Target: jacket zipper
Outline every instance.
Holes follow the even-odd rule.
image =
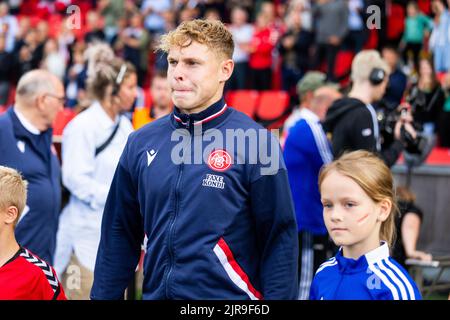
[[[180,187],[181,180],[184,167],[184,160],[180,165],[176,184],[175,189],[175,211],[172,217],[172,221],[170,222],[169,229],[168,241],[169,261],[169,268],[166,277],[166,298],[170,300],[170,291],[169,293],[170,286],[169,281],[170,283],[170,277],[173,269],[174,259],[174,254],[172,244],[173,231],[175,223],[178,213],[179,209]],[[189,131],[190,120],[188,116],[187,121],[186,127]],[[182,156],[184,159],[184,153],[182,149]]]

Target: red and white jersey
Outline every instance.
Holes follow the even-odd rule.
[[[0,300],[66,300],[63,289],[57,278],[56,273],[52,267],[44,261],[30,252],[26,249],[21,247],[14,257],[10,259],[7,263],[0,267]]]

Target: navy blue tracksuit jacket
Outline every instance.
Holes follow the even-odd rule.
[[[102,234],[95,269],[91,299],[121,299],[138,263],[144,234],[148,237],[144,262],[143,299],[295,299],[297,292],[297,259],[298,251],[297,228],[288,180],[278,143],[270,144],[273,138],[264,143],[264,139],[272,135],[242,113],[227,107],[222,99],[200,113],[191,115],[181,114],[177,109],[170,115],[153,122],[131,134],[116,170],[105,208],[102,225]],[[243,149],[227,147],[226,143],[236,139],[225,139],[223,147],[208,148],[209,142],[198,145],[198,139],[219,141],[218,132],[225,136],[228,129],[240,129],[264,133],[253,143],[246,143]],[[267,162],[266,151],[262,152],[254,149],[260,140],[269,155],[278,153],[275,169],[269,169],[271,174],[263,174],[261,170]],[[206,161],[193,165],[195,148],[204,152]],[[258,162],[251,158],[259,155]]]
[[[15,234],[18,242],[45,261],[52,264],[56,243],[56,236],[61,203],[60,175],[61,175],[59,162],[55,154],[51,151],[52,139],[52,130],[50,129],[38,135],[32,134],[23,127],[12,108],[9,108],[7,112],[0,116],[0,165],[17,169],[28,182],[28,192],[27,205],[16,228]]]

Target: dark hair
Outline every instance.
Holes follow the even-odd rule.
[[[157,70],[154,74],[152,78],[157,78],[155,77],[163,78],[167,78],[167,71],[165,70]]]
[[[431,70],[431,76],[432,86],[433,90],[438,84],[439,86],[439,82],[435,71],[434,62],[433,58],[430,56],[422,55],[419,60],[419,64],[417,72],[418,72],[419,78],[421,77],[420,70],[420,62],[423,60],[427,62],[430,66]]]

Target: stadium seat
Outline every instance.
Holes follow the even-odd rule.
[[[373,49],[377,48],[378,44],[378,31],[375,29],[370,29],[369,31],[367,40],[364,46],[364,49]]]
[[[53,140],[56,142],[61,142],[61,139],[63,131],[66,125],[76,116],[76,112],[73,110],[69,108],[65,108],[64,110],[58,113],[53,124]]]
[[[387,38],[393,40],[399,38],[403,33],[404,29],[405,11],[401,5],[399,4],[393,4],[391,5],[390,16],[389,14],[388,19],[387,26],[388,24],[387,33]]]
[[[286,112],[288,108],[289,104],[289,96],[287,92],[282,90],[278,91],[261,91],[260,96],[259,103],[256,112],[256,116],[257,120],[265,124],[279,120]]]
[[[255,90],[237,90],[235,91],[229,91],[226,96],[226,100],[227,104],[235,109],[244,113],[248,116],[254,119],[255,113],[259,98],[259,92]]]
[[[431,13],[431,1],[429,0],[418,0],[417,3],[421,12],[427,15],[430,15]]]
[[[352,62],[354,57],[354,53],[351,51],[339,51],[336,57],[336,61],[335,65],[334,72],[336,78],[341,80],[341,85],[344,85],[348,78],[350,74]]]
[[[444,86],[445,79],[446,77],[446,73],[444,72],[440,72],[436,74],[436,76],[441,85]]]
[[[7,107],[6,106],[0,106],[0,115],[4,113],[5,111],[6,113]]]

